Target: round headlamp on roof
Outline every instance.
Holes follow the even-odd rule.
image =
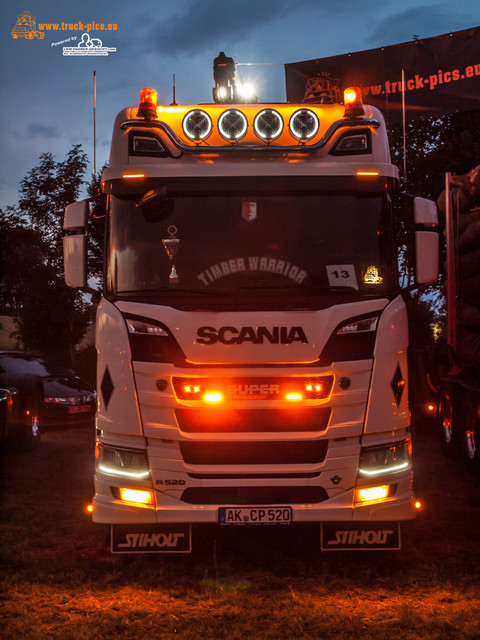
[[[236,109],[229,109],[222,113],[218,121],[218,129],[223,138],[227,140],[236,141],[241,139],[246,134],[248,126],[248,122],[246,116],[240,111]]]
[[[308,140],[314,137],[318,131],[319,127],[319,119],[315,113],[309,109],[302,109],[295,112],[290,119],[289,126],[291,133],[297,138],[301,140]]]
[[[268,141],[273,140],[279,137],[283,130],[283,120],[280,114],[276,111],[272,109],[264,109],[257,114],[254,121],[254,128],[255,132],[260,138]]]
[[[187,137],[195,141],[200,141],[206,138],[210,134],[212,127],[212,122],[208,114],[204,111],[196,109],[187,113],[183,120],[183,130]]]

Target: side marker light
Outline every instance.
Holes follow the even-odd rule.
[[[142,173],[136,173],[134,174],[124,174],[123,173],[122,178],[126,179],[139,178],[144,178],[146,174]]]

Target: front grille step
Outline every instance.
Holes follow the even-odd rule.
[[[185,490],[182,495],[182,501],[192,504],[201,505],[248,505],[252,506],[259,505],[315,504],[328,499],[328,495],[324,487],[292,486],[281,486],[278,487],[192,487]]]
[[[323,462],[329,445],[327,440],[308,441],[254,442],[198,442],[180,441],[180,450],[185,463],[196,465],[245,465],[268,464],[284,465],[293,464],[313,464]]]

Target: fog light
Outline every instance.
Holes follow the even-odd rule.
[[[362,488],[356,490],[355,502],[358,503],[377,502],[386,499],[389,495],[390,485],[381,485],[381,486]]]
[[[119,491],[121,500],[126,502],[137,503],[145,505],[154,505],[153,494],[151,491],[125,488],[120,488]]]

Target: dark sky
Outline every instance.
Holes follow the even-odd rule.
[[[93,70],[97,75],[97,168],[108,159],[109,141],[115,115],[120,109],[137,103],[140,88],[149,86],[157,89],[159,104],[170,104],[172,97],[172,76],[175,72],[177,102],[187,104],[212,101],[212,61],[223,50],[238,62],[269,63],[264,66],[243,66],[238,69],[243,80],[254,82],[259,101],[272,102],[285,100],[284,63],[331,56],[409,41],[415,35],[425,38],[480,25],[480,0],[457,0],[453,3],[440,0],[184,0],[95,1],[11,0],[2,4],[0,11],[3,36],[0,40],[1,64],[2,156],[0,179],[0,207],[17,203],[19,182],[37,162],[41,152],[51,152],[61,161],[73,144],[81,143],[93,163]],[[64,55],[63,47],[76,47],[91,23],[106,25],[106,30],[90,29],[89,36],[101,41],[104,48],[116,48],[106,56]],[[37,30],[45,33],[44,39],[12,38],[11,34],[19,15],[26,11],[36,17]],[[58,31],[40,29],[38,25],[60,24],[67,28]],[[117,25],[116,30],[108,30],[108,25]]]

